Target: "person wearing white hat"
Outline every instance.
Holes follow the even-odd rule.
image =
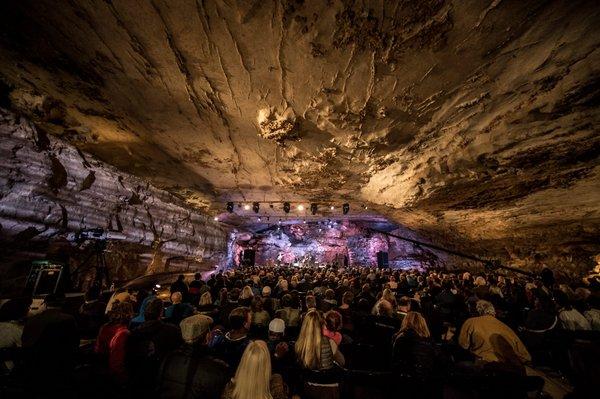
[[[160,399],[173,398],[197,398],[218,399],[232,374],[228,365],[224,362],[209,355],[207,344],[207,338],[209,334],[213,319],[205,315],[199,314],[184,318],[180,323],[181,332],[184,343],[180,349],[169,354],[163,362],[158,379],[158,395]]]

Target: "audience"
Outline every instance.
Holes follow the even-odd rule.
[[[29,384],[28,389],[35,394],[50,388],[58,392],[69,383],[78,361],[80,337],[96,337],[93,349],[99,364],[118,388],[134,396],[170,398],[230,398],[261,397],[288,398],[288,393],[306,398],[345,396],[340,372],[376,370],[391,373],[393,380],[414,381],[402,388],[403,395],[439,398],[441,385],[457,372],[475,376],[503,373],[517,377],[524,374],[525,367],[536,367],[536,361],[560,371],[573,365],[548,350],[547,337],[561,342],[562,337],[582,337],[600,330],[599,293],[596,286],[581,287],[560,285],[546,271],[543,279],[503,276],[489,271],[478,275],[466,272],[383,270],[367,268],[335,268],[247,267],[215,274],[205,283],[198,273],[188,287],[182,275],[170,287],[171,303],[164,302],[150,291],[130,292],[111,300],[106,312],[97,290],[87,291],[83,305],[72,312],[76,318],[62,310],[62,298],[49,294],[39,313],[26,318],[26,307],[10,301],[0,308],[0,350],[20,352],[18,363],[2,362],[4,372],[23,370],[25,376],[41,375],[42,384]],[[139,308],[139,314],[132,319],[134,308]]]

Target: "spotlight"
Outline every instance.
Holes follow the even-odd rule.
[[[234,203],[232,202],[227,202],[227,204],[226,208],[229,213],[232,213],[234,209]]]
[[[304,206],[301,204],[297,206],[297,210],[299,211],[303,211],[304,210]]]
[[[342,207],[343,213],[345,215],[349,212],[350,208],[350,207],[348,203],[344,203]]]
[[[336,208],[332,205],[330,208],[332,211]]]
[[[285,213],[289,213],[290,209],[290,203],[288,202],[284,202],[283,207],[283,209]]]
[[[312,215],[316,215],[318,209],[318,205],[316,203],[312,203],[310,206],[311,212]]]
[[[254,202],[252,207],[254,212],[257,213],[258,213],[260,208],[260,204],[258,202]]]
[[[214,221],[219,221],[219,220],[218,216],[215,216],[214,219]]]
[[[244,210],[249,210],[250,209],[250,205],[249,204],[245,204],[244,206]]]
[[[303,224],[306,224],[307,223],[306,220],[303,220]]]
[[[261,222],[261,220],[262,220],[260,216],[257,218],[258,223],[259,222]]]
[[[281,224],[282,222],[281,218],[280,220],[279,218],[278,224]]]

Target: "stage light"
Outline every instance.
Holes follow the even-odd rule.
[[[257,213],[258,213],[260,208],[260,204],[258,202],[254,202],[252,207],[254,212]]]
[[[259,222],[261,222],[262,218],[261,220],[261,217],[258,217],[257,220]]]
[[[219,221],[219,219],[216,215],[214,218],[214,221]]]
[[[249,204],[245,204],[244,206],[244,210],[249,210],[250,209],[250,205]]]
[[[297,206],[297,210],[299,211],[303,211],[304,210],[304,206],[301,204]]]
[[[281,218],[280,220],[279,218],[278,224],[281,224],[282,222]]]
[[[342,207],[343,213],[345,215],[349,212],[350,208],[350,207],[348,203],[344,203]]]
[[[312,215],[316,215],[318,209],[318,205],[316,203],[312,203],[310,206],[311,212]]]
[[[303,224],[306,224],[307,223],[306,220],[303,220]]]
[[[229,213],[232,213],[234,209],[234,203],[232,202],[227,202],[227,204],[226,208]]]
[[[283,207],[283,209],[285,213],[289,213],[290,209],[290,203],[288,202],[284,202]]]
[[[336,209],[335,208],[333,205],[329,208],[332,210]]]

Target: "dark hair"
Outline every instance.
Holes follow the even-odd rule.
[[[85,296],[85,300],[95,300],[99,298],[100,296],[101,290],[99,286],[93,285],[86,291]]]
[[[153,298],[147,305],[144,311],[144,316],[146,320],[159,320],[163,312],[163,308],[164,306],[162,300],[158,298]]]
[[[410,298],[406,296],[402,296],[398,301],[398,306],[404,306],[402,307],[410,306],[411,304],[411,300]]]
[[[230,313],[228,318],[230,325],[233,330],[238,330],[244,327],[248,317],[249,309],[245,307],[240,307],[233,309]]]
[[[19,320],[23,318],[27,315],[29,308],[31,304],[31,300],[26,298],[17,298],[15,299],[10,299],[0,307],[0,322]]]
[[[281,299],[281,303],[282,307],[288,307],[292,306],[292,296],[289,294],[284,294]]]
[[[334,310],[331,310],[326,313],[325,312],[324,318],[325,324],[328,330],[335,332],[340,330],[342,325],[342,317],[340,313]]]
[[[177,279],[177,281],[183,281],[185,277],[184,276],[183,274],[180,274]]]
[[[260,296],[254,296],[251,302],[251,308],[253,312],[263,311],[263,302]]]
[[[127,301],[123,302],[116,301],[112,306],[112,309],[109,311],[108,316],[111,322],[117,324],[128,324],[133,316],[133,308],[131,303]]]
[[[346,304],[351,305],[354,299],[354,295],[351,291],[347,291],[343,294],[342,299],[342,303]]]
[[[194,276],[195,280],[201,280],[201,273],[195,273]]]

